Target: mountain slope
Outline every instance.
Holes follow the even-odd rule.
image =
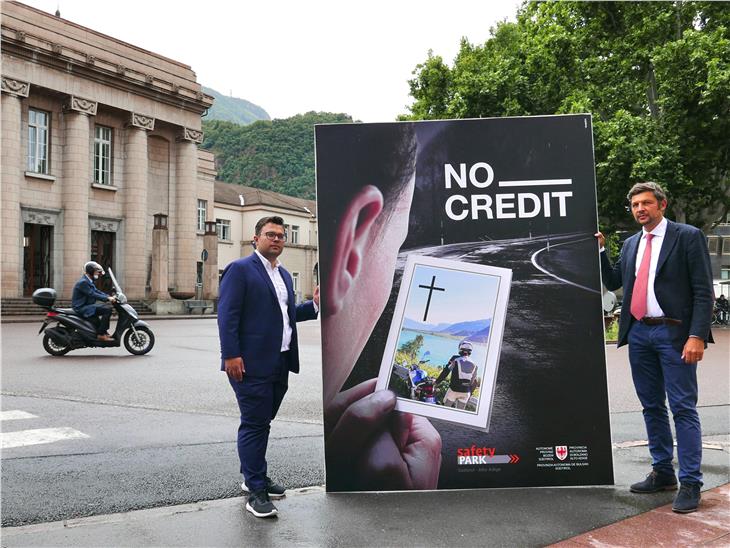
[[[215,99],[213,106],[209,109],[208,114],[203,120],[220,120],[245,125],[252,123],[258,120],[270,120],[270,117],[264,109],[244,99],[225,96],[216,90],[203,86],[203,92],[213,96]]]
[[[201,147],[215,153],[219,180],[272,191],[308,199],[315,199],[314,137],[313,125],[321,123],[331,123],[352,122],[351,116],[344,114],[310,112],[288,118],[269,121],[260,120],[246,126],[218,120],[203,120],[204,141]]]

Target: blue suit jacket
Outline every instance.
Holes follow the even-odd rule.
[[[713,291],[710,259],[705,236],[699,229],[689,225],[668,221],[658,260],[654,283],[654,291],[658,302],[666,317],[678,319],[682,322],[679,326],[669,325],[673,346],[680,352],[690,335],[697,336],[706,342],[714,342],[710,330],[713,305]],[[626,239],[618,261],[612,266],[606,252],[601,253],[601,265],[604,285],[610,290],[624,287],[624,296],[619,325],[618,346],[626,344],[631,324],[635,321],[630,312],[630,306],[635,277],[637,251],[642,231]]]
[[[220,285],[217,317],[221,349],[221,370],[225,369],[223,360],[239,356],[243,358],[246,375],[257,377],[269,376],[280,358],[283,329],[283,318],[274,286],[261,260],[255,252],[247,257],[232,262],[224,269]],[[292,334],[289,356],[289,370],[295,373],[299,372],[298,340],[296,322],[317,318],[313,302],[309,301],[296,306],[291,276],[281,265],[279,270],[288,291],[288,313]]]
[[[72,295],[72,308],[85,318],[95,315],[97,307],[96,301],[107,301],[109,296],[105,293],[97,289],[91,280],[86,276],[84,276],[75,284]]]

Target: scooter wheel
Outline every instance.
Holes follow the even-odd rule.
[[[57,343],[52,339],[48,333],[45,333],[43,339],[43,346],[47,353],[53,356],[63,356],[71,350],[71,346],[67,344],[68,345],[61,345]]]
[[[155,337],[151,330],[145,327],[136,328],[136,334],[131,328],[126,331],[123,338],[124,346],[131,354],[138,355],[143,355],[149,352],[153,348],[155,341]]]

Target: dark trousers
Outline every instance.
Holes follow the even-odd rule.
[[[240,425],[238,429],[237,446],[241,465],[240,469],[250,493],[266,489],[267,466],[266,454],[271,422],[276,416],[288,387],[288,353],[282,353],[281,358],[270,377],[252,377],[245,375],[240,383],[228,377],[236,396],[241,415]]]
[[[87,318],[96,328],[97,334],[103,334],[107,333],[110,324],[110,320],[112,313],[112,308],[107,305],[97,305],[95,314],[88,318]]]
[[[673,440],[665,400],[667,399],[672,413],[676,432],[680,482],[697,483],[702,484],[702,474],[700,470],[702,453],[700,420],[696,408],[698,395],[697,376],[697,364],[688,364],[682,361],[681,353],[672,346],[668,327],[664,325],[650,326],[635,321],[629,332],[629,355],[634,385],[642,406],[653,467],[658,473],[673,474]]]

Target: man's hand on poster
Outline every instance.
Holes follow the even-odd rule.
[[[594,235],[597,239],[598,240],[599,248],[600,249],[605,247],[605,237],[600,231],[594,234]]]
[[[333,399],[325,412],[327,416],[326,424],[331,428],[326,434],[326,450],[328,459],[334,468],[351,471],[342,476],[352,478],[348,489],[402,490],[407,489],[433,489],[437,487],[441,461],[441,439],[439,433],[426,418],[405,413],[393,413],[397,398],[394,393],[386,390],[374,392],[377,379],[372,379],[340,393]]]
[[[320,305],[320,292],[319,285],[318,285],[314,287],[313,301],[316,305],[318,308]]]

